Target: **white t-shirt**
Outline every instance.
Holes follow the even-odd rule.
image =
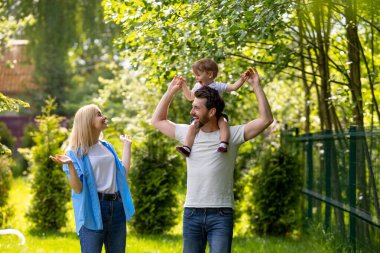
[[[224,92],[225,92],[228,85],[229,84],[219,82],[215,82],[213,83],[208,85],[208,87],[212,88],[218,91],[218,92],[221,97]],[[194,92],[202,87],[203,87],[200,83],[196,83],[192,90],[192,93],[194,93]]]
[[[234,204],[233,183],[233,177],[236,158],[239,146],[244,142],[244,132],[245,125],[231,126],[228,153],[217,152],[220,141],[220,130],[208,133],[201,131],[196,135],[190,157],[187,158],[187,192],[186,196],[185,207],[195,207],[199,208],[212,207],[229,207],[233,208]],[[175,133],[175,138],[183,144],[188,130],[189,125],[181,124],[176,124]]]
[[[95,179],[98,192],[109,193],[114,193],[117,191],[116,180],[116,168],[115,159],[113,155],[105,146],[99,142],[91,146],[88,155],[93,171]]]

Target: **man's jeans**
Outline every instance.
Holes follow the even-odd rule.
[[[81,248],[81,253],[101,253],[103,244],[104,242],[106,253],[124,253],[126,245],[126,219],[123,207],[122,201],[119,197],[117,200],[111,201],[104,200],[100,200],[101,213],[102,213],[103,230],[90,230],[82,226],[79,233]]]
[[[184,253],[204,253],[206,248],[207,240],[209,243],[210,253],[230,253],[231,249],[233,232],[233,208],[185,208],[183,218],[183,237]]]

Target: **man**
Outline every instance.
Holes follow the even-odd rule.
[[[208,87],[203,87],[196,91],[190,114],[194,117],[200,130],[195,139],[191,154],[187,159],[187,191],[183,219],[183,237],[184,253],[204,253],[208,241],[210,248],[210,253],[227,253],[231,252],[233,232],[233,173],[238,149],[241,144],[253,138],[259,134],[273,122],[273,118],[269,104],[261,87],[259,74],[255,71],[248,73],[249,77],[247,81],[252,87],[258,101],[259,117],[243,125],[230,127],[229,151],[225,153],[216,152],[219,142],[218,118],[224,108],[224,102],[216,90]],[[167,115],[170,104],[177,92],[181,89],[184,79],[176,76],[171,82],[166,92],[157,106],[152,118],[153,126],[167,136],[178,140],[183,144],[189,125],[176,124],[168,120]]]

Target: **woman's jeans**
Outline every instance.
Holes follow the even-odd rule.
[[[79,235],[82,253],[101,253],[103,244],[104,242],[106,253],[124,253],[126,246],[126,219],[123,207],[122,201],[119,197],[115,200],[110,201],[106,200],[100,200],[101,213],[102,213],[103,230],[90,230],[82,226],[79,232]]]
[[[184,253],[204,253],[206,248],[207,240],[209,243],[210,253],[230,253],[231,249],[233,232],[233,208],[184,208],[183,225],[183,237]]]

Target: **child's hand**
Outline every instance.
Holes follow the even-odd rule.
[[[247,72],[245,72],[240,75],[240,79],[244,84],[245,80],[246,82],[249,77],[247,74]]]
[[[253,75],[255,74],[255,70],[257,72],[254,68],[250,67],[244,72],[244,75],[248,78]]]
[[[182,86],[187,86],[187,82],[185,78],[181,76],[178,76],[181,81],[181,86],[184,87]]]
[[[131,145],[132,141],[131,137],[130,137],[127,135],[120,135],[120,139],[123,143],[125,145]]]

